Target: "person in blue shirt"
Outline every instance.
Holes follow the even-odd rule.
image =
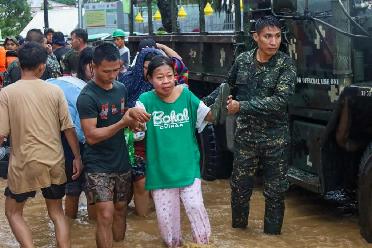
[[[76,105],[77,99],[81,91],[85,86],[87,81],[89,81],[92,77],[92,70],[91,65],[93,57],[93,48],[89,47],[83,49],[80,55],[78,67],[77,77],[67,76],[60,77],[47,80],[47,82],[56,85],[61,88],[64,93],[67,102],[70,115],[75,127],[80,145],[81,154],[83,153],[85,141],[85,137],[81,127],[80,120]],[[73,219],[77,218],[78,208],[80,195],[83,190],[84,181],[84,177],[80,176],[77,180],[72,180],[71,176],[73,172],[72,167],[73,154],[64,136],[62,134],[62,140],[65,156],[65,162],[67,181],[66,187],[65,208],[65,215]],[[89,219],[95,219],[94,205],[87,205]]]

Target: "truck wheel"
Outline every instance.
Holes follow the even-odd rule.
[[[360,173],[359,174],[359,189],[358,193],[359,215],[360,233],[367,242],[372,243],[372,143],[370,143],[366,149],[362,157],[359,169]]]
[[[198,135],[198,139],[200,150],[200,161],[201,173],[201,177],[206,180],[211,181],[216,179],[216,171],[215,171],[217,160],[217,150],[216,139],[214,130],[213,125],[208,125],[204,128],[203,132]]]

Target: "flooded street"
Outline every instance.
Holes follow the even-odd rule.
[[[249,219],[249,227],[245,230],[231,229],[230,194],[229,184],[227,180],[217,180],[212,182],[203,182],[203,188],[205,204],[209,215],[212,227],[212,247],[247,247],[252,248],[257,247],[277,247],[333,247],[337,248],[350,247],[372,247],[363,240],[359,233],[357,216],[344,216],[333,206],[320,199],[315,195],[297,188],[291,189],[287,194],[285,219],[281,236],[268,236],[263,234],[264,199],[260,188],[256,189],[253,194],[251,204],[251,213]],[[128,217],[128,227],[125,242],[114,243],[114,247],[134,248],[139,247],[149,248],[158,247],[164,247],[161,241],[154,211],[148,218],[139,218],[131,210]],[[36,247],[55,247],[53,232],[53,226],[48,218],[43,199],[39,192],[36,198],[28,201],[24,214],[32,230]],[[71,233],[72,241],[72,247],[95,247],[95,239],[94,235],[95,229],[94,222],[88,222],[85,201],[80,205],[81,209],[77,220],[71,221],[72,229]],[[4,215],[4,198],[2,189],[1,195],[0,214],[0,247],[19,247],[11,232]],[[183,213],[183,231],[186,244],[191,242],[190,228],[187,219]],[[0,180],[0,185],[3,190],[6,184],[4,180]]]

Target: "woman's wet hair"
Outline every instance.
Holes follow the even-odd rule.
[[[174,72],[174,71],[172,59],[166,56],[161,55],[157,55],[155,56],[154,56],[148,66],[147,75],[148,76],[152,77],[154,71],[159,67],[165,65],[167,65],[172,68],[173,74]]]
[[[23,69],[33,70],[37,68],[40,64],[45,64],[47,60],[47,52],[45,48],[39,43],[32,41],[22,45],[18,51],[18,56],[20,67]]]
[[[155,56],[159,56],[155,53],[149,53],[145,56],[144,61],[144,62],[149,61],[151,61]]]
[[[82,80],[86,81],[87,80],[85,72],[85,69],[86,65],[91,64],[93,60],[93,55],[94,49],[91,47],[85,47],[81,52],[79,56],[79,60],[77,73],[77,77]]]

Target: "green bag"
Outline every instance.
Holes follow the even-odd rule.
[[[128,128],[125,128],[124,130],[124,134],[127,146],[128,151],[129,159],[130,164],[133,166],[135,165],[135,156],[134,139],[134,135],[133,131]]]

